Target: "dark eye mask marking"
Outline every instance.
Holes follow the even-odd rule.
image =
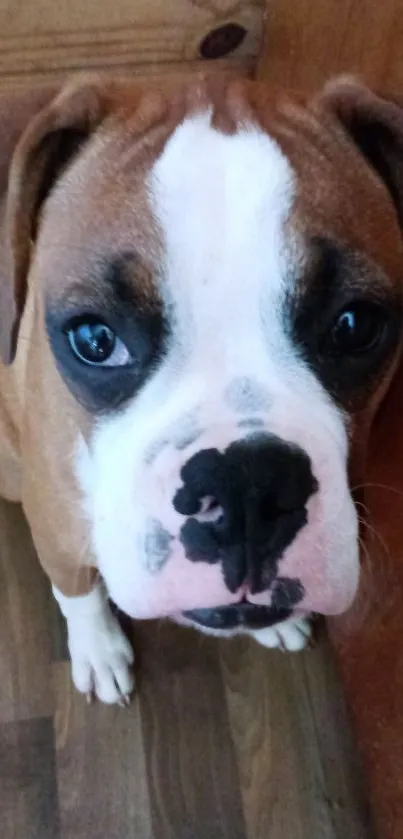
[[[250,412],[267,409],[270,404],[270,400],[266,392],[258,382],[248,377],[239,377],[232,380],[225,390],[224,397],[229,407],[238,413]]]
[[[83,260],[81,280],[66,282],[59,294],[53,293],[47,298],[45,319],[48,336],[58,369],[75,398],[91,413],[110,413],[118,410],[138,393],[140,389],[156,371],[165,358],[170,327],[157,288],[149,271],[134,254],[111,254],[91,260],[87,266]],[[104,324],[123,345],[128,355],[127,363],[115,365],[86,364],[73,350],[68,336],[73,328],[91,321]],[[73,276],[76,270],[72,267]]]
[[[145,550],[147,558],[147,568],[152,573],[157,573],[162,569],[171,556],[172,548],[172,542],[174,538],[163,526],[157,519],[151,519],[148,524],[148,531],[145,540]]]

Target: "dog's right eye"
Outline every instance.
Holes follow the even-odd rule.
[[[118,367],[130,363],[131,359],[129,352],[124,344],[110,328],[103,321],[87,320],[75,324],[66,330],[67,338],[71,349],[77,359],[83,363],[94,366]]]
[[[98,412],[114,411],[127,400],[135,395],[157,368],[167,349],[168,326],[163,313],[158,306],[132,305],[129,299],[121,301],[107,298],[104,290],[100,290],[98,299],[93,292],[87,304],[70,293],[56,304],[49,300],[46,311],[46,327],[50,348],[53,353],[59,373],[72,393],[89,412]]]

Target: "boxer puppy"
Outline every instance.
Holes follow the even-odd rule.
[[[0,416],[0,490],[7,499],[22,501],[39,556],[66,620],[74,681],[78,689],[107,702],[126,700],[132,689],[132,651],[109,608],[108,596],[128,615],[140,619],[167,617],[218,635],[249,633],[266,646],[297,650],[307,643],[310,613],[341,614],[353,603],[359,576],[357,516],[350,487],[362,477],[370,423],[395,371],[401,354],[402,282],[403,112],[397,103],[377,96],[358,83],[339,80],[311,99],[271,90],[255,82],[195,77],[183,81],[142,83],[97,77],[76,80],[59,90],[45,90],[2,103],[2,230]]]

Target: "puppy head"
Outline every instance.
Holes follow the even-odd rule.
[[[198,78],[156,90],[116,82],[84,84],[64,92],[30,127],[17,150],[11,173],[8,218],[13,244],[16,311],[20,311],[28,273],[48,333],[47,364],[55,364],[65,384],[88,413],[92,431],[77,441],[75,466],[98,563],[114,601],[133,617],[182,616],[221,629],[237,629],[246,619],[256,625],[275,623],[296,611],[335,614],[346,610],[355,595],[358,577],[357,519],[348,481],[349,467],[359,481],[371,420],[392,376],[400,354],[402,245],[400,225],[403,118],[399,107],[352,83],[340,82],[309,103],[248,82],[206,82]]]

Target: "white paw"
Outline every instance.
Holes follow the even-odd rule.
[[[94,693],[101,701],[109,704],[116,703],[127,706],[134,685],[131,667],[134,657],[132,648],[117,620],[112,613],[102,587],[98,586],[90,594],[81,597],[67,598],[54,588],[53,591],[67,622],[69,651],[71,657],[73,682],[79,691],[86,694],[89,702]]]
[[[258,643],[269,648],[278,648],[287,651],[299,651],[305,648],[308,644],[312,635],[312,631],[311,620],[304,618],[292,619],[268,628],[254,631],[250,633]]]

